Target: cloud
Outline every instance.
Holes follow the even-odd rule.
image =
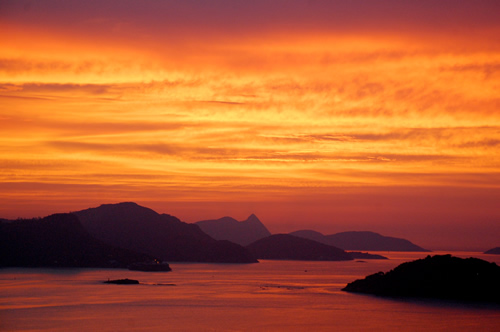
[[[5,20],[42,25],[53,25],[66,26],[73,34],[79,31],[87,31],[93,35],[106,34],[119,38],[124,35],[148,37],[153,35],[170,33],[173,39],[176,31],[181,35],[201,33],[203,38],[223,31],[245,36],[256,31],[261,34],[266,31],[280,29],[294,32],[306,30],[314,31],[356,31],[360,32],[401,30],[406,31],[415,29],[446,32],[474,30],[498,26],[496,14],[500,8],[495,0],[477,2],[467,1],[458,3],[448,0],[442,1],[437,5],[432,1],[421,1],[417,4],[405,3],[395,0],[370,2],[361,4],[338,1],[275,1],[271,2],[259,0],[249,3],[241,1],[235,2],[221,0],[213,1],[210,5],[194,0],[182,1],[142,1],[141,5],[114,0],[106,0],[98,5],[76,1],[46,1],[28,6],[15,1],[6,1],[3,5],[2,15]]]
[[[19,91],[29,94],[34,94],[32,93],[41,94],[60,94],[58,93],[67,94],[84,93],[87,95],[96,95],[96,96],[109,94],[115,86],[110,84],[85,84],[63,83],[65,84],[57,83],[27,83],[20,85],[16,85],[19,87]]]
[[[275,141],[288,142],[292,143],[296,142],[300,143],[301,142],[316,142],[327,141],[341,142],[352,141],[353,137],[348,135],[336,134],[338,135],[332,134],[292,134],[294,135],[287,134],[279,135],[267,134],[269,135],[263,134],[262,137],[266,139],[270,139]]]
[[[500,138],[498,139],[486,139],[475,141],[468,141],[459,145],[458,146],[458,147],[463,148],[470,148],[474,149],[483,148],[495,148],[499,146],[500,146]]]
[[[215,138],[209,143],[205,140],[186,142],[156,143],[109,142],[50,141],[45,144],[50,147],[55,148],[67,154],[78,154],[82,152],[91,152],[98,161],[103,156],[120,156],[134,159],[136,163],[140,159],[156,159],[160,156],[169,156],[181,160],[226,164],[227,168],[231,162],[250,162],[249,166],[254,163],[262,163],[266,162],[279,163],[287,162],[291,168],[300,167],[302,163],[338,164],[347,163],[353,164],[382,163],[395,162],[399,164],[415,164],[419,162],[428,162],[443,161],[456,163],[464,161],[464,157],[444,154],[411,154],[395,153],[387,151],[381,152],[360,152],[352,149],[343,151],[322,151],[318,148],[311,151],[300,151],[300,148],[283,145],[274,145],[258,144],[246,146],[225,143],[231,136]]]
[[[235,202],[248,208],[250,202],[278,220],[299,218],[298,206],[318,220],[376,220],[379,225],[385,217],[394,225],[418,218],[467,215],[476,224],[477,206],[485,207],[489,217],[498,215],[494,199],[498,197],[500,129],[499,125],[498,68],[500,61],[498,1],[422,1],[411,3],[394,0],[360,3],[340,1],[164,1],[145,0],[140,3],[109,0],[99,2],[67,1],[20,2],[4,0],[0,16],[0,196],[4,206],[11,204],[24,212],[23,202],[33,208],[63,202],[67,206],[122,200],[193,203],[225,209]],[[199,211],[191,207],[183,210],[193,216]],[[445,207],[439,205],[451,196]]]
[[[500,72],[500,61],[497,59],[492,61],[487,61],[483,63],[473,63],[459,64],[444,66],[442,68],[443,71],[462,72],[466,73],[471,72],[481,73],[485,80],[491,79],[495,76]]]

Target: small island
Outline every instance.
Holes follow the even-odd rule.
[[[464,259],[447,255],[436,255],[405,263],[386,273],[380,272],[352,282],[346,285],[343,291],[393,297],[409,297],[453,300],[471,302],[486,302],[500,304],[500,267],[494,263],[475,258]]]
[[[103,283],[110,284],[117,284],[124,285],[135,284],[139,284],[139,281],[137,280],[131,279],[125,278],[127,279],[122,279],[108,280],[103,282]]]
[[[387,260],[388,258],[384,256],[376,254],[372,254],[364,252],[348,251],[346,252],[351,255],[353,258],[354,259],[378,259]]]

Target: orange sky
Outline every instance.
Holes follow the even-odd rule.
[[[133,201],[189,222],[230,215],[240,220],[255,212],[273,233],[312,228],[327,234],[347,230],[369,230],[407,238],[429,248],[487,249],[500,244],[500,25],[498,21],[499,4],[495,1],[419,1],[411,4],[393,0],[364,2],[326,1],[151,1],[131,2],[109,1],[1,1],[0,13],[0,217],[8,218],[40,216],[121,201]]]

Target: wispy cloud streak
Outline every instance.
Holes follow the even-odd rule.
[[[435,198],[453,187],[465,194],[470,188],[487,202],[499,190],[500,154],[499,72],[500,57],[498,1],[452,1],[408,3],[397,1],[376,1],[359,6],[349,2],[264,1],[238,2],[212,1],[210,5],[192,1],[142,1],[138,3],[107,0],[95,6],[83,1],[3,2],[0,9],[0,197],[18,207],[28,200],[44,195],[43,205],[68,193],[68,207],[79,199],[88,202],[90,194],[157,202],[157,197],[169,198],[181,204],[193,201],[208,206],[211,202],[253,202],[251,206],[264,206],[271,201],[325,202],[315,217],[322,220],[344,208],[330,209],[326,198],[348,190],[351,199],[359,189],[359,205],[368,211],[372,205],[366,192],[388,195],[429,195],[429,188],[436,190],[431,196]],[[385,206],[376,211],[389,216],[392,207]],[[441,212],[438,201],[430,204]],[[468,211],[472,221],[473,207]]]

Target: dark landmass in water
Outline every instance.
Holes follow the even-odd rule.
[[[43,218],[8,221],[0,221],[0,266],[7,267],[82,267],[105,268],[125,268],[132,263],[155,260],[153,256],[115,247],[98,240],[91,236],[83,227],[76,216],[72,214],[56,214]]]
[[[125,278],[127,279],[123,279],[109,280],[105,281],[102,283],[111,284],[129,285],[131,284],[139,284],[139,281],[137,280],[131,279]]]
[[[361,252],[356,252],[348,251],[347,253],[353,257],[353,259],[388,259],[387,257],[380,255],[367,253]]]
[[[363,231],[355,231],[343,232],[330,235],[323,235],[322,233],[311,230],[302,230],[289,233],[292,235],[309,239],[346,250],[361,251],[401,251],[424,252],[429,252],[429,250],[420,247],[405,239],[385,236],[373,232]]]
[[[256,216],[253,214],[243,221],[238,221],[230,217],[225,217],[214,220],[205,220],[194,223],[199,226],[202,230],[204,232],[216,240],[227,240],[240,245],[245,246],[260,239],[270,236],[271,234],[268,230]]]
[[[230,263],[253,263],[257,262],[256,258],[249,253],[243,246],[227,241],[218,241],[203,232],[198,225],[185,223],[173,216],[166,214],[159,214],[154,211],[130,202],[125,203],[107,204],[80,211],[75,213],[90,234],[100,240],[111,245],[147,254],[169,262],[174,261],[197,262]]]
[[[496,247],[496,248],[491,249],[484,252],[486,254],[493,254],[500,255],[500,247]]]
[[[441,299],[474,302],[490,302],[500,304],[500,267],[495,264],[476,258],[463,259],[449,255],[436,255],[410,262],[404,263],[389,272],[380,272],[350,283],[342,291],[394,297],[408,297]]]
[[[291,260],[322,261],[332,261],[353,260],[353,257],[341,249],[311,240],[298,237],[287,234],[275,234],[257,241],[247,246],[250,252],[260,259]]]

